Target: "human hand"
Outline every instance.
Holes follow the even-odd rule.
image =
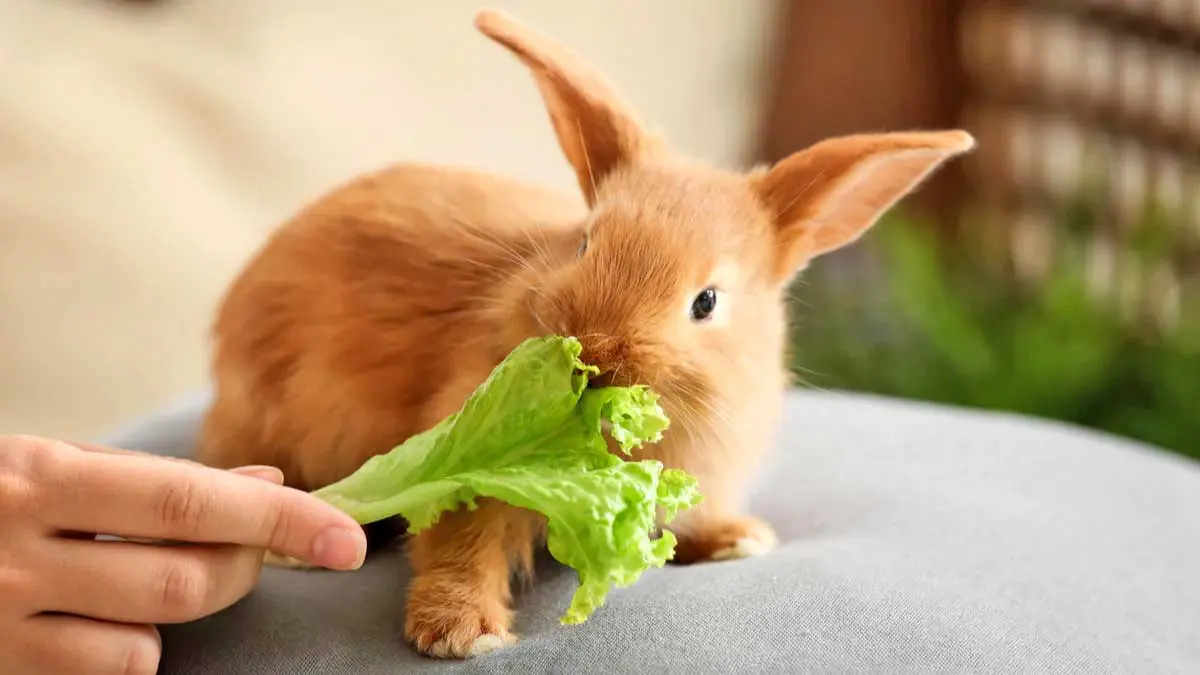
[[[266,550],[332,569],[354,569],[361,565],[367,548],[362,529],[345,514],[306,493],[281,486],[282,474],[268,466],[221,471],[189,462],[31,437],[0,436],[0,674],[151,674],[157,671],[161,645],[155,624],[187,622],[218,612],[246,596],[257,582]],[[162,545],[95,539],[97,534],[174,542]]]

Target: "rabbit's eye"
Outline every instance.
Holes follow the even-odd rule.
[[[690,311],[691,319],[696,322],[702,322],[710,318],[717,305],[717,293],[715,289],[710,287],[703,290],[693,300]]]
[[[587,249],[588,245],[588,239],[585,235],[577,251],[577,257],[582,257],[585,253]]]

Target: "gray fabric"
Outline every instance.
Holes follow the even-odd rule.
[[[518,597],[520,645],[469,662],[443,663],[418,658],[400,639],[407,568],[398,550],[385,551],[356,573],[266,570],[260,589],[230,610],[193,624],[164,628],[164,673],[316,674],[477,673],[1008,673],[1200,673],[1200,467],[1157,451],[1067,427],[1019,418],[857,396],[798,392],[790,398],[779,449],[752,506],[777,527],[784,545],[765,558],[652,571],[630,589],[615,591],[606,607],[579,628],[556,625],[574,586],[572,573],[544,560],[538,584]],[[173,454],[186,454],[203,400],[195,400],[110,439],[121,445]]]

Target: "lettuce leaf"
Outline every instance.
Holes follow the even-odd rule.
[[[552,336],[526,340],[501,363],[458,412],[387,453],[370,458],[357,472],[314,493],[364,524],[399,515],[407,521],[412,534],[432,526],[442,513],[462,507],[476,508],[475,499],[488,496],[547,516],[547,545],[552,556],[578,573],[579,586],[561,622],[568,624],[582,623],[602,604],[612,586],[628,587],[648,568],[661,566],[674,555],[675,538],[669,531],[652,540],[658,513],[667,523],[680,511],[700,502],[695,478],[653,460],[626,461],[608,451],[605,430],[626,455],[641,444],[659,441],[670,424],[654,393],[645,386],[587,388],[588,374],[595,370],[580,360],[581,345],[575,338]]]

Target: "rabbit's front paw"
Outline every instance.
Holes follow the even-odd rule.
[[[773,529],[766,523],[751,517],[736,517],[706,523],[702,526],[679,536],[674,561],[680,564],[738,559],[764,555],[778,547],[778,539]]]
[[[517,638],[509,630],[511,612],[499,598],[489,598],[482,595],[474,597],[466,589],[458,588],[449,593],[437,583],[422,583],[427,580],[417,578],[410,593],[404,634],[418,651],[430,657],[446,659],[463,659],[477,657],[515,643]]]

